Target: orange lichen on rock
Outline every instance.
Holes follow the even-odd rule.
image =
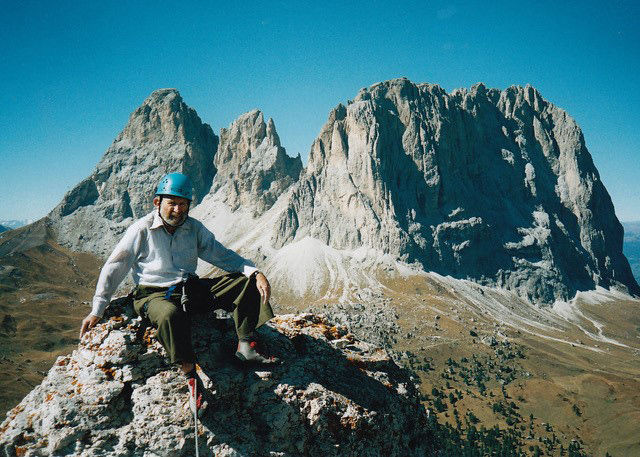
[[[360,424],[360,422],[356,417],[352,416],[348,416],[346,417],[342,417],[340,421],[341,425],[346,428],[351,430],[355,430],[359,428]]]
[[[406,443],[422,443],[429,436],[422,431],[420,419],[412,429],[407,420],[388,421],[389,417],[415,415],[415,398],[392,387],[408,382],[384,352],[350,334],[344,325],[335,325],[325,317],[307,314],[302,316],[286,315],[274,318],[268,325],[272,330],[261,333],[261,342],[277,357],[287,358],[293,363],[282,363],[275,369],[251,367],[251,377],[240,367],[219,370],[230,344],[236,343],[231,318],[224,326],[194,325],[194,337],[199,363],[196,369],[216,404],[215,415],[232,430],[244,427],[244,417],[255,417],[255,423],[278,423],[278,442],[273,444],[270,436],[251,436],[239,451],[246,455],[279,454],[296,455],[311,446],[320,446],[317,455],[335,455],[338,442],[340,455],[361,455],[363,446],[373,447],[372,453],[397,457],[426,455],[422,448],[407,454],[404,441],[389,452],[389,442],[397,443],[399,435],[407,436]],[[98,455],[104,453],[104,444],[118,442],[124,437],[132,437],[129,454],[180,455],[189,444],[183,430],[190,430],[193,439],[193,418],[185,401],[186,384],[180,370],[167,363],[152,328],[140,326],[131,332],[123,326],[113,330],[115,322],[109,321],[104,332],[100,331],[85,340],[74,353],[51,371],[50,375],[24,403],[25,411],[0,426],[0,455],[16,455],[18,445],[23,449],[22,455],[57,455],[63,450],[78,455]],[[233,443],[226,443],[205,426],[199,426],[197,432],[203,443],[213,443],[208,455],[234,452]],[[164,425],[160,433],[138,435],[136,431],[140,423],[155,424],[159,420]],[[303,434],[298,434],[301,420],[310,425]],[[296,444],[285,443],[288,436],[296,436]],[[379,401],[379,395],[388,396],[392,401]],[[236,392],[243,392],[242,401],[236,401]],[[286,342],[286,333],[294,335]],[[21,435],[29,433],[29,442]]]
[[[347,358],[346,358],[348,362],[356,367],[361,369],[365,369],[367,366],[367,361],[364,360],[360,358],[351,356],[347,356]]]
[[[110,380],[114,379],[115,375],[115,369],[110,367],[99,367],[106,375],[109,380]]]
[[[152,346],[154,343],[154,335],[153,328],[151,327],[147,327],[142,338],[143,343],[148,347]]]
[[[344,329],[336,327],[335,325],[330,327],[326,325],[322,325],[324,337],[325,336],[328,340],[331,340],[338,339],[342,337],[344,333]]]

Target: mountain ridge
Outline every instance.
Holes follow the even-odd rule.
[[[518,134],[506,128],[545,106],[541,95],[523,87],[501,91],[478,85],[449,95],[436,85],[416,85],[407,80],[392,80],[365,89],[361,99],[336,106],[316,141],[315,169],[311,162],[296,176],[299,158],[283,158],[274,124],[255,110],[238,117],[245,119],[229,126],[224,142],[230,157],[224,162],[204,139],[194,146],[207,149],[200,157],[211,157],[215,172],[191,214],[204,222],[225,244],[257,262],[273,284],[272,304],[278,315],[318,310],[331,316],[330,321],[350,326],[359,340],[374,342],[388,348],[396,363],[418,370],[422,401],[442,433],[451,433],[462,420],[464,427],[441,442],[476,450],[496,446],[495,436],[519,439],[521,452],[535,454],[538,445],[552,455],[583,445],[595,455],[637,455],[640,444],[632,437],[639,413],[637,353],[638,302],[615,290],[596,285],[594,291],[576,293],[574,300],[535,304],[523,290],[496,287],[495,279],[427,272],[401,249],[423,244],[452,265],[468,262],[467,252],[485,237],[495,241],[505,227],[488,227],[489,216],[478,212],[490,188],[508,189],[492,207],[505,206],[506,220],[525,221],[512,227],[511,249],[539,269],[560,260],[551,244],[559,230],[581,256],[582,235],[590,247],[592,224],[581,230],[573,210],[597,218],[598,206],[589,206],[589,194],[572,191],[570,183],[592,183],[593,174],[579,169],[590,158],[585,154],[565,163],[575,173],[565,173],[558,191],[568,203],[575,197],[577,209],[558,202],[555,186],[549,187],[542,144],[547,145],[551,171],[562,169],[559,139],[565,139],[564,154],[583,153],[580,134],[560,112],[546,110],[559,134],[550,135],[541,119],[536,138],[535,115]],[[130,190],[121,172],[137,173],[132,158],[156,157],[160,150],[188,151],[172,120],[165,131],[160,115],[155,127],[144,118],[147,107],[136,131],[148,131],[153,140],[115,148],[97,169],[113,171],[104,176],[111,190],[93,202],[91,183],[83,183],[63,204],[83,203],[69,214],[55,213],[33,225],[0,236],[0,279],[11,291],[4,295],[2,344],[32,347],[34,339],[17,339],[28,332],[37,333],[37,343],[65,354],[76,348],[74,337],[86,312],[101,259],[80,256],[55,244],[56,240],[105,256],[133,218],[119,208],[133,208],[134,194],[149,204],[159,176],[139,172],[146,185]],[[3,404],[13,404],[45,377],[51,376],[28,397],[47,399],[48,382],[67,368],[56,367],[40,376],[42,361],[16,350],[0,363],[23,394],[2,396]],[[157,407],[158,397],[144,397],[168,380],[168,394],[182,392],[172,369],[154,377],[135,395],[135,414]],[[129,390],[109,379],[103,410],[122,410],[129,421]],[[46,418],[46,428],[53,423],[48,405],[64,405],[60,394],[34,408],[11,412],[12,430],[20,430],[20,422],[34,412]],[[483,140],[495,146],[489,163],[517,171],[512,177],[483,176]],[[52,433],[51,446],[74,446],[64,439],[88,436],[64,427]],[[110,343],[131,330],[114,317],[95,331],[114,330]],[[108,439],[107,428],[119,427],[117,421],[108,421],[92,442],[97,448],[117,445]],[[500,100],[509,120],[504,132],[494,124]],[[439,166],[441,158],[464,185],[456,188]],[[231,371],[222,355],[214,374],[224,379]],[[388,232],[377,248],[358,242]],[[557,222],[570,213],[575,218],[563,223],[568,234],[579,233],[578,239],[564,234]],[[94,365],[82,373],[100,378],[108,373]],[[474,192],[476,183],[483,184],[467,205],[456,200]],[[100,384],[86,392],[87,398],[99,400]],[[19,448],[32,431],[13,435]],[[221,433],[237,445],[237,436],[214,424]],[[464,136],[473,147],[468,155],[459,147]],[[161,427],[166,408],[152,411]],[[201,275],[215,274],[210,265],[200,264]],[[394,251],[385,253],[385,242],[398,241]],[[185,428],[180,435],[188,449],[191,437]],[[418,104],[412,97],[434,99],[432,104]],[[436,140],[447,143],[439,160]],[[386,179],[368,179],[375,175],[357,171],[370,169]],[[393,193],[399,189],[411,190],[406,199]],[[328,390],[340,393],[339,376]],[[130,341],[109,348],[127,351]],[[97,416],[82,413],[77,419],[84,422]],[[64,317],[51,313],[55,300]],[[184,167],[185,153],[172,164]],[[134,372],[119,365],[113,373]],[[230,185],[243,177],[250,185]],[[469,442],[478,432],[487,439]],[[232,346],[232,331],[222,337]],[[131,445],[127,431],[120,444]],[[368,225],[367,219],[378,220],[380,227]],[[173,94],[167,90],[154,104]],[[429,193],[427,185],[445,190]],[[407,155],[385,157],[385,151]],[[326,185],[343,180],[348,186]],[[170,110],[180,106],[173,97]],[[438,211],[425,211],[428,202]],[[30,271],[35,258],[39,271]],[[271,190],[262,200],[263,186]],[[495,250],[508,249],[496,242]],[[171,110],[164,119],[175,119]]]
[[[418,269],[505,288],[536,303],[547,304],[572,298],[579,290],[591,290],[599,286],[618,288],[637,295],[640,289],[622,252],[622,228],[575,121],[565,111],[546,101],[532,86],[512,86],[502,91],[479,84],[447,93],[441,87],[429,83],[415,84],[403,77],[362,88],[354,99],[333,109],[311,148],[306,168],[299,157],[290,158],[280,144],[273,120],[265,121],[259,109],[243,114],[217,137],[173,89],[156,90],[132,115],[127,126],[110,147],[92,175],[70,192],[50,215],[64,244],[106,256],[131,217],[149,209],[153,185],[161,173],[148,167],[141,169],[129,158],[143,156],[150,165],[162,149],[185,151],[185,137],[199,140],[186,144],[202,155],[180,153],[157,168],[163,171],[184,171],[195,175],[196,205],[193,210],[216,233],[216,225],[244,227],[245,233],[262,226],[261,234],[227,232],[221,239],[260,261],[270,262],[283,248],[310,238],[324,244],[329,250],[313,261],[315,266],[333,250],[344,253],[341,268],[357,269],[358,260],[350,252],[368,250],[373,257],[389,256]],[[132,188],[121,175],[134,173],[145,185]],[[296,274],[291,269],[282,272],[282,278]],[[223,214],[232,220],[225,222],[214,213]],[[97,222],[89,208],[101,215]],[[102,223],[108,228],[95,230]]]

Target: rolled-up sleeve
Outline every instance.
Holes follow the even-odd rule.
[[[141,232],[141,228],[134,224],[128,229],[107,260],[100,273],[95,294],[93,298],[91,314],[98,317],[102,316],[117,288],[131,268],[136,258],[138,249],[140,245]]]
[[[217,267],[221,268],[229,272],[241,272],[248,277],[258,270],[253,262],[241,256],[234,251],[223,246],[215,237],[203,224],[199,223],[197,227],[198,247],[198,256],[202,259]]]

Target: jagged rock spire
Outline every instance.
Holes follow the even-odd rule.
[[[222,193],[226,204],[234,211],[240,208],[245,209],[257,216],[269,209],[284,190],[297,180],[302,169],[302,162],[300,156],[293,158],[288,156],[281,144],[272,118],[265,124],[262,111],[253,110],[242,115],[230,125],[228,129],[222,128],[220,134],[220,145],[214,161],[217,171],[210,193]]]

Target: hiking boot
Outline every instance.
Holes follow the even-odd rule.
[[[244,362],[249,362],[265,364],[274,364],[280,361],[275,356],[266,357],[260,354],[257,350],[257,341],[245,340],[241,339],[238,343],[237,350],[235,354],[237,358]]]
[[[197,417],[201,417],[209,404],[204,399],[205,389],[201,380],[194,369],[190,372],[186,374],[187,378],[188,394],[189,395],[188,404],[192,414],[197,415]]]

